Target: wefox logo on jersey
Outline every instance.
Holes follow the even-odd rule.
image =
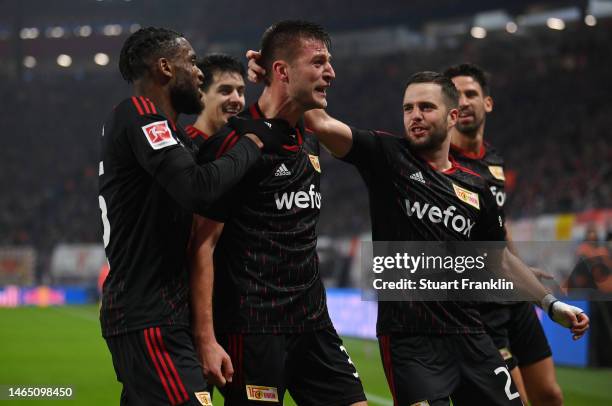
[[[275,192],[275,201],[278,210],[286,209],[290,209],[294,206],[300,208],[314,208],[321,209],[321,193],[315,191],[315,185],[311,184],[309,188],[308,192],[302,191],[288,193],[286,192],[279,196],[279,194]]]
[[[455,212],[457,208],[452,205],[444,210],[440,209],[439,207],[428,203],[422,204],[416,200],[412,205],[409,200],[405,198],[405,209],[408,216],[412,216],[415,214],[420,221],[427,217],[431,223],[442,223],[446,228],[450,227],[457,232],[469,237],[472,229],[476,223],[467,218],[462,215]]]

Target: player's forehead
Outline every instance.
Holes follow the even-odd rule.
[[[236,87],[244,86],[245,84],[243,77],[237,72],[229,71],[214,71],[213,74],[213,86],[223,86],[227,85],[231,86]]]
[[[444,103],[441,85],[433,83],[413,83],[406,88],[403,101],[404,105],[408,104],[412,104],[412,105],[425,102],[440,105]]]
[[[482,88],[477,80],[471,76],[456,76],[452,78],[452,80],[456,87],[460,92],[464,92],[468,90],[474,90],[481,94],[483,93]]]
[[[324,56],[331,59],[331,55],[324,41],[315,38],[301,37],[298,41],[298,49],[297,56],[311,58],[317,56]]]
[[[191,59],[191,58],[195,57],[196,54],[194,50],[188,40],[183,37],[180,37],[175,40],[177,45],[178,51],[178,55],[179,57]]]

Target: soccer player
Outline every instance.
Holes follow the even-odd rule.
[[[198,147],[207,139],[218,131],[227,123],[228,119],[242,111],[245,105],[245,85],[244,78],[246,73],[243,64],[232,56],[221,54],[209,54],[196,64],[202,72],[204,77],[202,87],[202,100],[204,107],[194,124],[186,126],[185,129],[195,145]]]
[[[193,344],[189,327],[188,275],[185,254],[190,234],[193,212],[203,212],[216,199],[236,184],[261,157],[262,142],[272,138],[272,130],[260,132],[261,140],[250,133],[241,138],[230,152],[220,159],[201,166],[197,165],[190,149],[184,147],[189,140],[181,128],[175,124],[180,113],[198,114],[201,109],[200,90],[202,74],[195,64],[195,54],[189,42],[181,35],[168,29],[151,27],[139,30],[127,38],[121,50],[119,68],[123,78],[134,85],[134,95],[118,104],[104,124],[101,141],[101,160],[99,164],[99,202],[103,227],[103,240],[110,268],[109,274],[104,283],[100,317],[102,332],[111,353],[117,378],[123,385],[121,396],[121,405],[147,405],[210,404],[205,381]]]
[[[279,140],[284,146],[284,153],[265,157],[239,185],[208,211],[196,234],[196,272],[202,272],[203,278],[210,278],[214,268],[213,314],[210,310],[210,293],[202,291],[194,301],[196,340],[206,368],[222,381],[232,375],[218,348],[218,342],[228,352],[235,372],[222,391],[227,405],[258,404],[263,401],[281,405],[287,389],[298,405],[366,405],[365,396],[359,376],[329,318],[324,287],[318,269],[316,226],[321,206],[319,144],[314,134],[304,128],[302,116],[309,109],[327,107],[326,92],[335,76],[330,60],[328,34],[318,25],[301,21],[282,21],[267,29],[262,38],[262,60],[269,73],[265,79],[265,87],[258,101],[247,109],[238,120],[230,120],[230,124],[257,118],[278,118],[286,120],[292,126]],[[232,128],[226,127],[200,147],[198,160],[208,161],[226,152],[236,140]]]
[[[435,72],[421,72],[412,76],[407,85],[404,98],[404,120],[406,136],[402,138],[356,129],[330,117],[322,110],[307,112],[309,127],[315,128],[322,143],[336,156],[358,167],[368,187],[374,241],[453,241],[504,240],[505,232],[499,211],[483,180],[475,173],[457,164],[449,155],[450,138],[447,131],[457,122],[458,93],[451,80]],[[504,362],[489,336],[485,334],[477,307],[468,303],[446,302],[413,302],[380,302],[377,329],[385,371],[396,405],[415,404],[448,405],[450,397],[455,405],[472,404],[500,405],[521,403]],[[581,337],[588,327],[588,317],[579,309],[559,302],[542,287],[529,269],[505,249],[504,258],[533,296],[541,299],[541,304],[553,320],[571,329],[575,339]],[[249,79],[256,80],[266,71],[258,64],[259,54],[249,50]],[[448,222],[440,219],[437,213],[453,215]]]
[[[556,379],[550,347],[532,304],[523,302],[502,304],[488,303],[479,308],[487,331],[507,363],[524,403],[528,404],[527,396],[533,406],[545,405],[556,406],[563,403],[562,393]],[[482,69],[472,64],[463,64],[447,68],[444,74],[452,80],[459,93],[459,113],[457,124],[450,130],[451,138],[451,154],[457,162],[479,174],[485,181],[499,208],[503,209],[506,198],[505,190],[504,159],[494,147],[484,140],[484,133],[486,117],[493,109],[493,102],[487,77]]]

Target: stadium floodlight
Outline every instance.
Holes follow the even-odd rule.
[[[120,36],[123,30],[120,24],[109,24],[104,26],[103,30],[103,34],[107,36]]]
[[[584,21],[586,25],[591,27],[596,25],[597,24],[597,20],[595,16],[591,15],[586,15],[584,19]]]
[[[550,29],[557,30],[563,30],[565,27],[565,23],[562,19],[553,17],[549,17],[551,18],[548,18],[546,24]]]
[[[38,28],[34,27],[26,27],[20,30],[20,38],[23,39],[35,39],[39,36],[39,32]]]
[[[65,54],[60,54],[57,58],[57,64],[62,67],[67,67],[71,66],[72,62],[72,59],[69,55]]]
[[[83,37],[89,37],[92,33],[92,27],[89,25],[83,25],[79,27],[78,26],[75,30],[75,34],[78,36]]]
[[[509,21],[506,25],[506,30],[508,33],[513,34],[517,32],[518,28],[517,24],[515,22],[511,21]]]
[[[482,39],[486,37],[487,33],[486,28],[476,26],[471,28],[470,33],[473,38]]]
[[[109,56],[105,53],[96,53],[94,57],[94,61],[97,65],[101,66],[105,66],[108,65],[109,61],[110,61]]]
[[[60,38],[64,36],[65,32],[64,28],[63,28],[59,26],[54,26],[56,27],[51,27],[46,30],[46,36],[50,38]]]
[[[23,60],[23,64],[26,68],[30,68],[30,69],[35,67],[37,63],[36,58],[32,56],[25,56]]]

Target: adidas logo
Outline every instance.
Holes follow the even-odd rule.
[[[419,171],[417,172],[412,174],[409,178],[413,180],[415,180],[424,184],[426,183],[425,179],[424,179],[422,174],[421,171]]]
[[[291,173],[288,169],[284,163],[277,168],[275,175],[276,177],[283,176],[287,176],[291,175]]]
[[[271,123],[270,123],[266,121],[263,122],[270,128],[272,127]]]

